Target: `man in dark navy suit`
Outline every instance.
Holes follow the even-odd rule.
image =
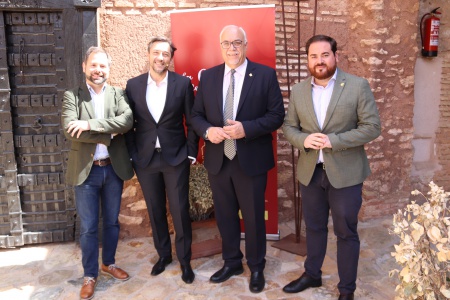
[[[199,137],[195,134],[190,125],[190,115],[194,99],[193,89],[190,79],[177,74],[168,70],[176,48],[166,37],[153,37],[148,45],[148,54],[150,66],[149,72],[128,80],[126,91],[134,117],[134,129],[127,134],[127,146],[133,161],[133,165],[142,189],[147,206],[152,228],[154,243],[159,259],[152,269],[151,275],[155,276],[163,272],[166,266],[172,262],[171,243],[166,213],[166,194],[176,234],[175,240],[176,252],[181,268],[183,282],[192,283],[195,277],[190,265],[192,236],[191,222],[189,214],[189,187],[190,159],[194,162],[197,155]],[[188,127],[186,134],[184,124]]]
[[[251,272],[249,288],[254,293],[262,292],[265,284],[264,274],[266,247],[266,236],[264,215],[265,211],[265,191],[267,183],[267,172],[274,167],[274,158],[272,144],[272,133],[282,125],[285,113],[280,89],[275,70],[266,66],[252,62],[245,57],[248,45],[245,31],[238,26],[228,25],[220,32],[220,43],[223,59],[225,63],[203,71],[196,96],[191,120],[194,130],[205,139],[205,159],[204,164],[207,169],[213,195],[217,223],[222,239],[222,247],[224,267],[211,276],[210,282],[219,283],[243,272],[242,261],[243,255],[240,249],[240,227],[239,210],[241,210],[245,225],[246,259]]]

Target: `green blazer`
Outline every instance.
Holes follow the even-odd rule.
[[[320,128],[313,107],[311,77],[293,86],[287,113],[282,129],[285,136],[290,143],[300,151],[297,169],[297,176],[300,183],[307,186],[310,182],[318,159],[319,151],[305,148],[304,143],[307,136],[312,133],[322,133],[328,135],[332,146],[323,150],[323,155],[327,176],[332,186],[336,188],[342,188],[362,183],[370,173],[370,169],[364,145],[378,137],[381,132],[379,115],[374,98],[367,80],[344,72],[338,68],[337,76],[322,130]]]
[[[133,122],[132,112],[128,104],[128,100],[122,89],[117,88],[107,85],[105,90],[104,119],[96,119],[93,105],[90,94],[86,85],[65,92],[62,105],[61,121],[65,137],[71,141],[71,145],[66,176],[66,183],[73,185],[80,185],[85,181],[89,174],[92,167],[94,154],[98,143],[106,145],[108,150],[112,165],[116,173],[121,179],[126,180],[130,179],[134,174],[123,134],[132,128]],[[66,130],[68,123],[73,120],[88,120],[91,130],[82,132],[79,138],[71,136]],[[113,132],[118,134],[112,138]]]

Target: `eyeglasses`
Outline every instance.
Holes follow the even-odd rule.
[[[235,48],[240,48],[242,46],[243,42],[242,40],[235,40],[231,42],[227,41],[224,41],[220,43],[222,48],[225,49],[227,49],[231,47],[232,44],[234,47]]]

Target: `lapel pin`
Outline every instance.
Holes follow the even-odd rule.
[[[344,83],[339,84],[341,85],[342,88],[345,84],[346,83]]]
[[[253,76],[252,73],[249,73],[249,76],[252,77]]]

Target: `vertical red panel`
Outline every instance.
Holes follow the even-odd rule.
[[[275,68],[275,7],[271,5],[257,5],[253,6],[243,6],[206,9],[183,10],[171,12],[171,28],[172,40],[177,48],[174,58],[175,72],[190,77],[196,92],[199,81],[199,73],[203,70],[214,66],[223,63],[220,50],[219,35],[223,27],[227,25],[236,25],[241,27],[246,31],[248,43],[247,56],[250,60]],[[268,185],[266,191],[266,229],[268,235],[278,235],[278,209],[277,186],[277,165],[268,174]],[[277,136],[274,131],[273,136],[274,156],[277,157]],[[241,222],[243,231],[243,222]]]

